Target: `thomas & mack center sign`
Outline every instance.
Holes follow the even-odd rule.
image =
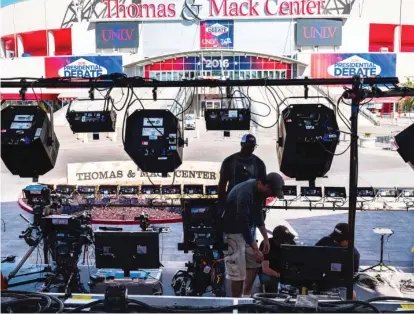
[[[95,21],[115,20],[174,20],[197,21],[212,19],[272,19],[318,17],[338,17],[343,16],[337,11],[333,11],[327,12],[328,0],[179,0],[155,1],[143,0],[138,3],[130,2],[128,0],[124,3],[119,0],[101,0],[105,10],[104,17]],[[343,0],[347,3],[351,0]]]

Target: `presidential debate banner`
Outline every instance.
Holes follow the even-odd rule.
[[[103,23],[96,23],[95,33],[96,35],[96,48],[100,49],[111,48],[138,48],[139,40],[139,35],[138,22],[105,22]]]
[[[234,48],[234,20],[209,20],[205,21],[200,21],[200,49],[212,49],[216,48],[225,49],[230,49]]]
[[[348,54],[333,54],[312,54],[311,59],[311,78],[329,78],[333,77],[338,78],[347,78],[356,75],[371,77],[374,77],[379,75],[383,77],[396,77],[396,54],[388,53],[376,53]]]
[[[85,78],[98,77],[105,74],[119,73],[123,73],[122,60],[122,56],[73,56],[69,57],[45,57],[45,70],[46,78],[59,77],[66,77]]]
[[[309,46],[338,46],[342,45],[342,20],[332,19],[297,19],[295,38],[296,36],[296,46],[300,47]]]

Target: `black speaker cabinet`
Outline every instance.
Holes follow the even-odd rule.
[[[395,137],[395,142],[398,147],[397,152],[398,150],[398,152],[405,162],[410,163],[413,167],[414,165],[414,122],[412,125],[405,129],[396,136]]]

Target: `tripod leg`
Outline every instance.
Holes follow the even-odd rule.
[[[376,267],[381,266],[381,264],[377,264],[373,266],[372,266],[361,271],[361,272],[365,272],[369,270],[375,270]]]
[[[8,280],[10,280],[15,277],[18,272],[27,260],[31,255],[35,249],[36,249],[40,242],[40,239],[34,246],[30,247],[30,248],[23,257],[16,267],[12,270],[8,276]]]

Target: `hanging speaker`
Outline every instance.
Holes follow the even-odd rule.
[[[283,117],[279,123],[279,136],[277,146],[277,153],[281,172],[291,178],[296,178],[296,180],[314,180],[318,177],[323,177],[330,169],[333,158],[339,139],[339,128],[336,119],[335,114],[333,110],[321,104],[299,104],[295,105],[291,105],[282,111],[281,117]]]
[[[408,163],[414,168],[414,122],[412,125],[405,129],[397,135],[395,137],[395,143],[397,146],[397,151],[405,162]]]
[[[5,165],[12,174],[27,178],[36,178],[41,175],[45,174],[54,168],[58,154],[59,148],[59,143],[50,122],[47,113],[37,106],[10,106],[1,111],[1,157]]]

